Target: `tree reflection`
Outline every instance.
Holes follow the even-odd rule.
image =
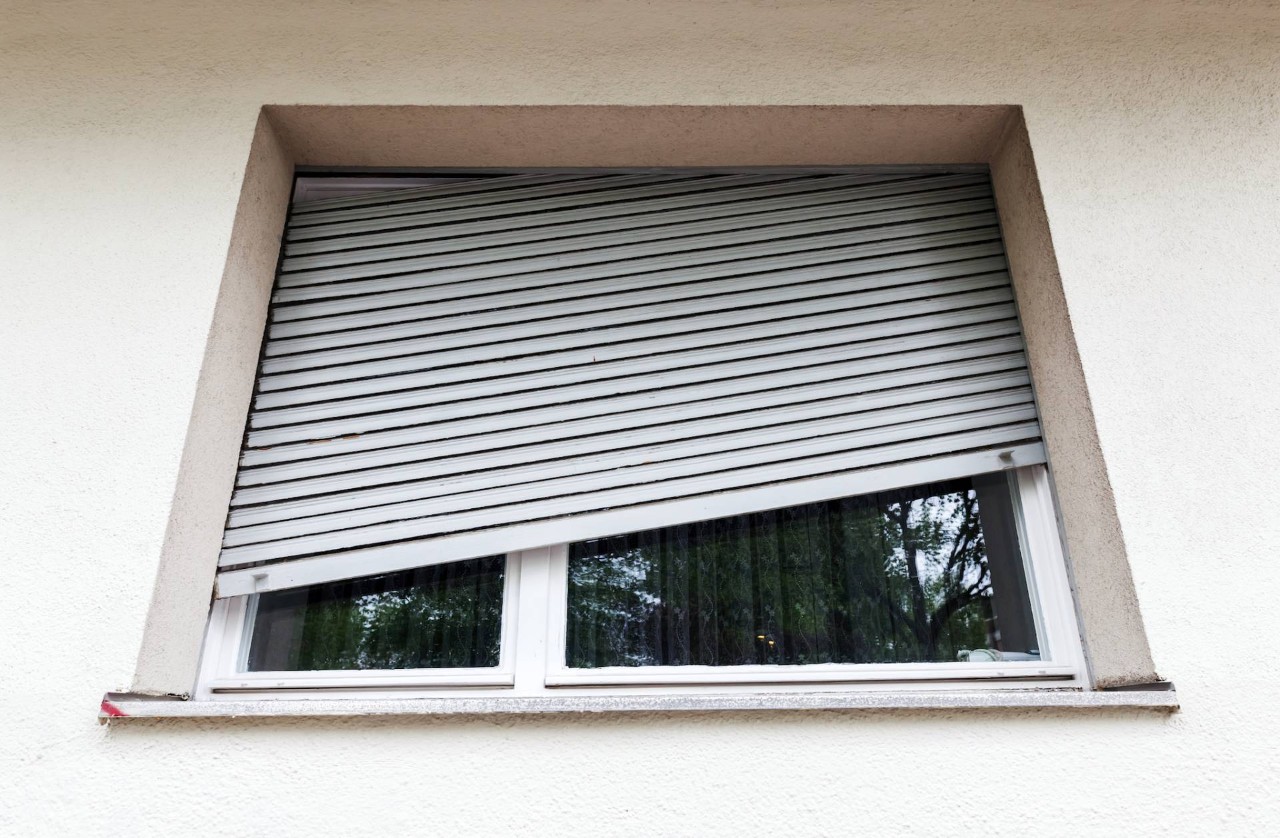
[[[291,671],[479,667],[497,666],[499,657],[504,558],[491,557],[375,577],[261,595],[249,655],[249,670]]]
[[[995,646],[990,576],[976,493],[966,480],[664,529],[576,544],[571,549],[567,661],[573,667],[615,666],[864,663],[955,660],[959,650]]]

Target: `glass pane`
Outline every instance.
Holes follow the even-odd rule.
[[[1007,478],[997,474],[577,543],[570,546],[566,660],[570,667],[932,662],[1039,658],[1039,651]]]
[[[495,667],[499,662],[505,559],[497,556],[360,579],[260,594],[247,659],[247,671],[288,671]]]

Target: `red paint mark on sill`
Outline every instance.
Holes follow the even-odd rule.
[[[118,708],[109,700],[105,698],[101,701],[100,712],[110,717],[126,717],[128,714]]]

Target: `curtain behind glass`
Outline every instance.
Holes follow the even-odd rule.
[[[955,661],[962,651],[1002,647],[992,598],[991,563],[1001,568],[1000,578],[1022,578],[1022,560],[1016,539],[1001,539],[999,554],[989,559],[974,483],[967,479],[577,543],[570,547],[567,662],[570,667],[871,663]],[[1036,657],[1034,627],[1028,632],[1030,605],[1024,582],[1013,587],[1012,605],[1005,605],[1005,618],[1018,625],[1019,652]],[[988,503],[987,518],[1013,515],[1002,476],[1005,497]]]
[[[247,671],[286,671],[493,667],[499,664],[505,559],[502,555],[359,579],[259,595],[247,663]]]

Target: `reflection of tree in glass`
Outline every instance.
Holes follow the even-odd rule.
[[[975,493],[965,480],[579,543],[571,547],[567,657],[570,666],[713,665],[855,663],[955,660],[958,650],[993,645],[990,575]]]
[[[265,595],[260,599],[249,661],[249,670],[395,669],[497,666],[499,655],[504,558],[493,557]]]

